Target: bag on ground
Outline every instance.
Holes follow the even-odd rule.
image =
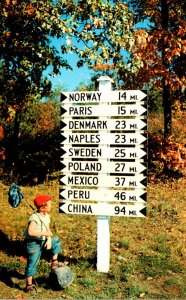
[[[58,289],[65,288],[71,284],[74,278],[73,279],[73,274],[71,268],[67,266],[63,266],[65,267],[60,267],[55,269],[51,271],[50,276],[50,281],[53,286],[54,287]]]

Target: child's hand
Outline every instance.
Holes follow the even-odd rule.
[[[45,232],[45,236],[48,237],[49,236],[53,236],[52,232],[50,231],[52,230],[49,230]]]

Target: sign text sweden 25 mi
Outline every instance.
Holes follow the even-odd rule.
[[[140,90],[122,90],[120,91],[108,91],[110,92],[104,91],[105,92],[97,91],[92,91],[82,92],[78,91],[72,92],[65,92],[61,93],[61,102],[72,103],[92,103],[90,102],[97,103],[107,102],[109,101],[116,102],[120,101],[125,102],[129,102],[136,101],[134,102],[142,101],[147,95],[143,92]]]
[[[61,158],[90,158],[94,159],[94,158],[119,159],[117,160],[124,159],[146,159],[147,153],[145,148],[143,148],[134,145],[134,147],[108,147],[104,146],[98,147],[74,147],[66,146],[64,149],[62,146],[62,156]]]

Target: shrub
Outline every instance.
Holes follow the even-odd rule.
[[[149,167],[151,168],[156,167],[157,171],[159,168],[159,175],[160,173],[171,176],[180,175],[182,176],[186,174],[186,147],[183,143],[179,143],[174,141],[174,137],[172,135],[166,138],[166,139],[162,136],[159,134],[149,134],[149,162],[150,160]]]

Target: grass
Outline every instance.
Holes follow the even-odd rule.
[[[148,187],[147,218],[133,218],[111,217],[110,228],[110,269],[108,273],[99,273],[96,268],[97,242],[97,216],[64,215],[58,213],[59,185],[56,176],[40,185],[30,186],[20,186],[25,198],[19,207],[14,209],[8,203],[7,195],[9,186],[0,182],[1,197],[0,240],[0,299],[24,299],[29,297],[24,291],[25,284],[24,275],[25,263],[23,237],[29,216],[32,212],[28,202],[32,204],[35,196],[41,193],[46,193],[53,196],[53,209],[51,215],[52,222],[51,227],[53,232],[61,238],[63,246],[61,260],[67,260],[75,276],[74,282],[66,289],[60,291],[52,289],[49,281],[50,265],[48,255],[43,256],[39,263],[36,281],[44,292],[32,298],[43,299],[178,299],[186,299],[186,280],[185,275],[186,259],[186,251],[185,247],[186,235],[185,203],[186,197],[186,178],[164,183],[157,183],[149,182]],[[161,118],[151,120],[150,131],[157,130],[161,127]],[[181,120],[179,124],[179,129],[184,136],[184,127]]]
[[[54,180],[35,187],[21,187],[23,193],[29,202],[33,203],[33,198],[39,193],[47,193],[54,196],[52,216],[52,230],[61,237],[63,244],[62,259],[67,259],[75,275],[74,283],[66,289],[61,291],[52,290],[47,280],[50,270],[48,256],[42,258],[38,267],[38,272],[36,277],[38,284],[44,289],[41,298],[88,299],[135,299],[139,298],[148,299],[185,299],[185,293],[185,248],[184,244],[185,240],[184,198],[186,194],[185,178],[170,184],[149,184],[148,191],[148,215],[146,219],[134,218],[123,218],[111,217],[110,269],[109,273],[98,273],[96,269],[96,216],[72,216],[58,213],[58,182]],[[25,263],[23,247],[23,234],[29,216],[32,212],[25,198],[18,208],[14,209],[7,202],[7,192],[9,187],[0,183],[0,188],[2,192],[1,202],[2,214],[0,222],[1,237],[0,256],[1,269],[0,298],[24,298],[28,297],[24,292],[24,273]]]

